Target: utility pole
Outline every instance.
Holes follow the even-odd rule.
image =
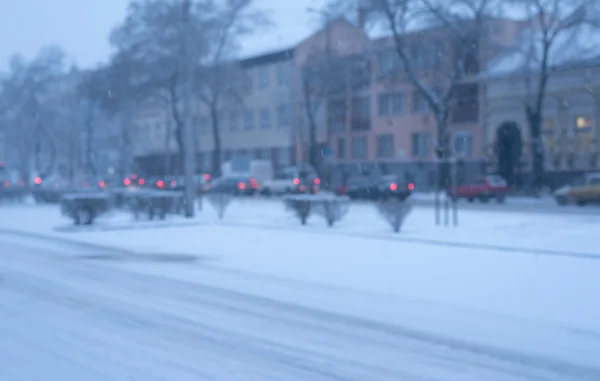
[[[331,22],[332,16],[329,11],[310,7],[306,10],[311,13],[315,13],[320,16],[322,25],[325,29],[325,67],[321,70],[331,71],[332,53],[332,47]],[[321,106],[323,111],[326,133],[326,141],[328,152],[332,151],[332,132],[329,123],[329,101],[330,97],[328,85],[325,89],[325,94],[322,94],[323,98],[316,101],[324,103]],[[324,153],[321,149],[319,163],[320,168],[314,168],[320,173],[326,177],[323,183],[324,187],[331,191],[331,184],[333,176],[333,164],[330,157],[324,158]],[[309,142],[311,146],[310,155],[314,155],[318,145],[318,132],[314,131],[317,136]],[[318,73],[319,76],[323,77],[323,73]],[[314,114],[313,118],[318,117]],[[316,146],[313,147],[313,142]],[[315,120],[315,123],[319,122]]]
[[[191,0],[182,0],[182,6],[183,38],[182,45],[181,70],[183,79],[182,110],[184,122],[184,173],[185,185],[184,189],[185,203],[185,218],[194,218],[195,190],[194,178],[195,168],[195,146],[192,122],[192,91],[191,86],[193,70],[193,59],[194,55],[191,49],[193,45],[189,42],[190,24]]]

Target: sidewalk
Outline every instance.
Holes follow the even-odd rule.
[[[176,216],[163,221],[134,221],[128,213],[118,212],[90,227],[75,227],[71,221],[61,216],[56,206],[5,206],[0,209],[0,228],[17,230],[75,240],[88,239],[105,241],[105,237],[112,231],[121,231],[125,238],[128,231],[141,230],[141,234],[147,234],[146,240],[152,240],[153,232],[165,228],[172,232],[180,228],[211,225],[216,226],[244,227],[256,229],[295,231],[314,234],[315,239],[323,235],[333,235],[345,237],[361,237],[366,239],[408,242],[468,248],[489,248],[506,251],[529,251],[533,254],[559,255],[600,256],[594,232],[600,223],[600,217],[588,215],[548,215],[511,212],[504,213],[469,210],[459,210],[457,227],[452,226],[452,216],[450,216],[450,226],[435,226],[433,209],[415,207],[399,234],[393,234],[390,228],[371,205],[351,205],[348,215],[332,228],[327,228],[322,218],[317,215],[311,216],[307,226],[301,226],[290,211],[285,211],[281,201],[255,201],[250,199],[232,202],[221,222],[212,207],[205,202],[204,211],[198,211],[195,219],[189,220]],[[169,250],[176,250],[180,243],[176,245],[171,240]],[[130,247],[138,243],[125,239],[125,244]]]

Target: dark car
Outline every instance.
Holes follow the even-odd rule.
[[[379,198],[380,196],[382,184],[372,178],[365,176],[357,176],[349,179],[346,190],[346,195],[351,199],[356,200],[374,200]]]
[[[246,177],[225,177],[213,181],[210,188],[210,192],[219,193],[225,193],[237,195],[253,195],[257,193],[259,189],[259,185],[255,179]]]
[[[293,183],[294,184],[293,193],[307,193],[314,194],[319,193],[321,186],[321,181],[317,174],[315,170],[309,169],[301,169],[298,173],[298,177],[294,178]]]
[[[379,185],[379,190],[377,195],[379,199],[384,199],[395,198],[402,201],[408,198],[412,193],[415,187],[413,183],[409,183],[407,184],[403,181],[396,175],[385,175],[378,181]]]

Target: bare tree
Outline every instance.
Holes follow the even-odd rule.
[[[271,25],[269,20],[261,10],[252,11],[250,7],[254,4],[254,0],[228,0],[216,10],[215,19],[219,21],[211,25],[213,30],[205,31],[212,35],[208,47],[208,54],[197,67],[194,73],[195,94],[208,110],[213,140],[212,167],[213,176],[219,176],[221,172],[220,112],[227,103],[241,104],[240,90],[244,83],[244,78],[240,67],[232,61],[232,56],[236,52],[240,37],[250,33],[258,26],[265,27]]]
[[[308,151],[308,162],[319,174],[320,178],[325,178],[324,156],[318,137],[318,129],[321,117],[326,114],[330,106],[329,101],[332,97],[341,95],[346,99],[347,92],[368,82],[367,58],[362,55],[354,54],[342,55],[326,47],[325,51],[315,51],[310,54],[300,70],[300,82],[302,113],[304,122],[302,126],[302,134],[305,127],[307,129]],[[327,121],[327,128],[331,127]]]
[[[136,90],[145,99],[161,102],[169,107],[174,124],[180,165],[185,162],[185,140],[184,127],[187,122],[183,107],[188,100],[184,91],[187,79],[186,67],[198,65],[206,56],[209,51],[210,38],[214,36],[209,33],[219,21],[215,19],[215,4],[209,0],[197,1],[186,0],[177,2],[164,0],[131,1],[126,19],[111,35],[111,43],[117,50],[120,57],[131,66],[130,74],[136,77],[127,82],[134,83]]]
[[[65,71],[64,51],[56,47],[46,47],[32,60],[28,62],[17,56],[11,58],[10,71],[1,79],[0,107],[3,111],[3,118],[7,119],[4,124],[8,127],[4,130],[8,139],[15,143],[11,145],[13,153],[18,159],[20,170],[26,180],[30,177],[32,166],[31,160],[33,157],[33,168],[38,175],[44,176],[53,170],[57,153],[56,142],[52,128],[56,126],[57,116],[56,110],[57,102],[56,83],[63,78]],[[46,156],[42,159],[44,152]]]
[[[419,98],[425,103],[436,121],[436,134],[435,155],[438,162],[437,169],[438,175],[435,182],[436,190],[436,223],[440,222],[439,209],[439,193],[442,186],[450,182],[449,160],[452,154],[451,145],[451,127],[456,110],[463,84],[480,70],[481,49],[486,45],[484,29],[491,17],[499,11],[497,0],[358,0],[353,6],[367,14],[370,22],[385,26],[393,41],[393,48],[400,61],[399,69],[402,74],[401,79],[413,85]],[[426,28],[436,40],[421,46],[414,41],[414,32],[416,26]]]
[[[555,59],[561,54],[556,48],[565,47],[578,42],[574,40],[581,33],[580,28],[585,25],[592,25],[599,26],[597,18],[589,12],[597,1],[594,0],[512,0],[512,4],[525,13],[530,27],[524,34],[520,43],[516,45],[517,51],[508,52],[520,55],[521,67],[514,69],[524,74],[528,93],[525,99],[525,112],[531,138],[532,170],[532,182],[536,191],[540,191],[544,184],[544,145],[542,137],[543,111],[549,80],[553,74],[562,65]],[[501,61],[497,64],[502,65]]]

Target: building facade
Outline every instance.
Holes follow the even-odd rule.
[[[294,161],[293,146],[292,109],[294,101],[292,87],[292,80],[294,73],[293,57],[294,53],[293,48],[245,59],[240,61],[242,84],[235,83],[237,96],[227,101],[222,102],[218,118],[222,152],[221,161],[227,161],[234,155],[246,155],[256,159],[271,160],[276,168],[289,165]],[[195,118],[198,136],[199,167],[206,171],[210,170],[213,157],[214,141],[210,118],[207,108],[199,102]]]
[[[327,96],[324,114],[319,120],[319,142],[333,154],[332,160],[340,172],[349,175],[359,172],[379,171],[399,174],[422,188],[433,185],[435,176],[434,169],[436,160],[434,152],[437,139],[436,119],[422,96],[406,78],[392,38],[369,39],[363,28],[343,21],[329,25],[330,30],[321,31],[302,42],[296,49],[296,67],[302,67],[309,52],[324,49],[328,39],[333,35],[335,54],[346,55],[355,68],[344,90]],[[523,28],[523,23],[507,19],[490,20],[485,36],[476,51],[478,57],[471,57],[469,72],[456,90],[456,97],[450,119],[451,139],[450,144],[451,154],[460,159],[462,178],[483,172],[483,131],[482,127],[483,105],[483,96],[478,79],[479,71],[504,48],[509,45]],[[447,32],[442,28],[432,28],[405,36],[423,81],[430,84],[444,82],[447,78],[448,66],[446,60],[453,60],[453,48],[447,40]]]
[[[549,187],[555,187],[568,181],[584,172],[600,171],[600,126],[600,61],[593,64],[579,65],[565,68],[552,74],[549,81],[543,107],[542,135],[543,139],[546,177]],[[525,100],[529,92],[528,85],[532,79],[519,75],[492,79],[486,84],[485,93],[487,106],[484,121],[485,143],[485,156],[488,171],[527,176],[531,169],[531,134],[525,112]]]
[[[544,161],[544,184],[551,188],[560,186],[585,172],[600,171],[599,128],[600,108],[600,44],[592,36],[598,36],[598,27],[591,20],[598,21],[600,16],[594,4],[575,9],[566,19],[589,20],[581,23],[574,23],[566,28],[548,31],[555,34],[547,57],[548,77],[541,107],[541,136]],[[533,137],[526,111],[526,106],[536,103],[541,81],[541,67],[539,57],[543,57],[539,42],[543,33],[535,26],[525,31],[512,48],[495,60],[486,68],[484,76],[486,110],[484,117],[484,154],[488,171],[499,173],[514,182],[514,186],[527,186],[531,177]]]
[[[423,187],[431,185],[434,178],[436,121],[423,98],[406,79],[391,37],[372,39],[364,28],[342,18],[334,20],[292,48],[242,60],[238,63],[245,76],[239,87],[239,100],[222,103],[218,118],[223,162],[236,154],[245,154],[255,158],[271,159],[276,167],[308,161],[309,129],[306,112],[307,96],[303,90],[302,70],[317,56],[333,57],[342,63],[348,73],[340,87],[319,96],[316,109],[317,141],[328,161],[343,175],[372,170],[399,174]],[[484,135],[482,126],[484,96],[478,81],[479,70],[503,48],[510,44],[522,29],[522,24],[505,18],[490,21],[485,39],[473,60],[473,69],[458,87],[451,119],[451,150],[460,160],[463,172],[481,173],[483,169]],[[432,84],[445,78],[443,51],[451,55],[443,28],[433,28],[406,36],[424,79]],[[141,116],[142,132],[146,137],[139,144],[135,155],[164,155],[166,151],[176,153],[176,146],[167,133],[169,116],[159,109]],[[208,109],[200,102],[196,102],[194,113],[194,127],[197,135],[198,169],[210,170],[214,141]]]

